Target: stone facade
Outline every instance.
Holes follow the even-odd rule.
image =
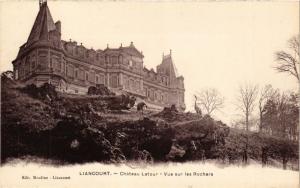
[[[169,55],[163,56],[161,64],[157,66],[156,71],[147,69],[143,65],[143,56],[142,52],[138,51],[132,42],[129,46],[121,46],[118,48],[107,48],[103,50],[88,49],[82,45],[74,41],[65,41],[61,39],[61,25],[60,21],[54,22],[52,18],[46,1],[40,2],[40,9],[26,43],[20,47],[17,57],[13,62],[14,72],[15,79],[22,81],[28,84],[32,83],[39,85],[48,82],[56,86],[58,90],[70,93],[86,94],[89,86],[93,86],[97,84],[103,84],[116,93],[129,93],[135,95],[141,100],[145,101],[150,107],[156,108],[160,108],[174,104],[181,110],[185,110],[184,97],[184,78],[177,75],[176,68],[172,60],[171,51]]]

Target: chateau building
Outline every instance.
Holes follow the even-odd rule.
[[[54,22],[51,15],[46,1],[40,1],[40,8],[32,29],[26,43],[22,45],[16,58],[12,63],[14,72],[14,78],[28,84],[32,84],[40,85],[46,82],[50,83],[56,86],[57,90],[64,92],[82,94],[86,94],[89,87],[98,84],[104,84],[111,90],[117,93],[128,93],[136,96],[147,103],[151,107],[159,109],[174,104],[181,110],[185,110],[184,97],[184,78],[178,75],[177,71],[172,59],[171,50],[169,55],[163,55],[162,63],[156,67],[156,72],[152,69],[148,69],[143,66],[143,60],[144,56],[142,52],[138,51],[132,42],[129,46],[121,46],[117,48],[111,48],[108,46],[103,50],[88,49],[81,44],[74,41],[66,41],[61,39],[61,21]]]

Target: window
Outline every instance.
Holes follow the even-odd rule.
[[[118,87],[118,76],[116,75],[112,75],[110,79],[110,86],[114,88]]]
[[[96,76],[96,81],[97,85],[99,82],[99,78],[100,77]]]
[[[104,75],[100,75],[100,83],[103,84],[104,84],[105,80],[105,76]]]
[[[135,89],[138,90],[140,89],[140,81],[135,81]]]
[[[35,60],[31,60],[31,68],[32,70],[35,69]]]
[[[89,76],[87,72],[86,75],[86,81],[88,81]]]
[[[67,70],[67,76],[73,78],[74,76],[74,67],[72,65],[68,65]]]
[[[75,78],[78,78],[78,70],[75,70]]]
[[[130,79],[129,86],[132,91],[134,88],[134,80],[132,79]]]
[[[118,57],[114,56],[112,58],[112,64],[117,64],[118,62]]]
[[[17,80],[19,77],[18,73],[18,69],[16,69],[15,72],[15,79]]]
[[[154,91],[152,89],[150,92],[150,99],[153,100],[154,100]]]
[[[123,63],[123,58],[121,54],[119,57],[119,63]]]
[[[89,73],[89,81],[94,83],[95,81],[95,71],[94,73],[93,71]]]
[[[78,72],[78,79],[83,80],[85,79],[85,71],[81,69],[79,69]]]
[[[129,81],[129,79],[126,79],[125,83],[125,87],[126,89],[130,89],[129,84],[130,86]]]

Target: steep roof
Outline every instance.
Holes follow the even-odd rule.
[[[171,69],[170,71],[172,71],[175,75],[175,77],[179,77],[179,74],[177,69],[174,63],[173,62],[171,55],[171,53],[168,55],[164,55],[163,57],[162,64],[167,64],[169,65]]]
[[[49,9],[47,5],[47,2],[45,2],[41,4],[40,7],[39,11],[34,23],[27,41],[27,44],[30,44],[36,41],[43,40],[47,40],[49,37],[49,32],[57,29],[55,25]]]

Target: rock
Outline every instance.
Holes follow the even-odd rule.
[[[52,85],[48,83],[44,83],[41,87],[38,87],[34,84],[32,84],[28,85],[21,89],[24,92],[35,98],[37,98],[43,100],[48,100],[50,103],[52,100],[56,100],[58,97],[57,91],[55,90],[55,86]]]
[[[79,141],[76,139],[75,139],[71,142],[70,147],[72,149],[78,149],[80,145]]]
[[[91,95],[114,95],[116,94],[112,92],[103,84],[96,84],[96,88],[95,86],[90,86],[88,89],[88,93],[86,94]]]
[[[178,159],[183,157],[184,156],[186,152],[183,148],[184,147],[182,147],[177,144],[173,144],[170,151],[167,155],[166,158],[169,160],[178,160]]]
[[[106,99],[107,103],[108,101],[108,106],[107,108],[111,110],[128,110],[134,106],[135,104],[136,98],[133,96],[122,94],[120,95],[107,98]]]

